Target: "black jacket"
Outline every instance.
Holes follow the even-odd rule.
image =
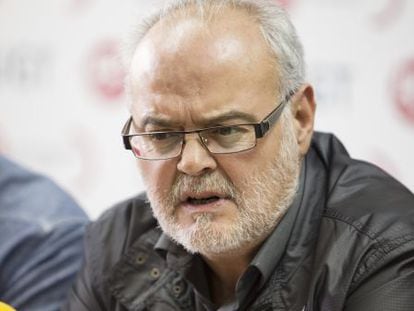
[[[304,187],[300,207],[294,222],[286,250],[271,277],[247,310],[332,311],[340,310],[355,311],[414,311],[414,197],[412,193],[384,172],[370,164],[351,159],[339,141],[332,135],[315,133],[310,150],[304,160]],[[179,270],[179,262],[175,268],[155,251],[154,247],[161,234],[145,196],[144,194],[120,204],[107,212],[88,229],[85,263],[65,309],[75,311],[94,310],[195,310],[192,289],[189,285],[178,292],[176,284],[187,284]]]

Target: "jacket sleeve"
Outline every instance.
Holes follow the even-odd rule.
[[[369,276],[365,278],[349,297],[345,306],[345,311],[366,311],[370,310],[381,311],[410,311],[414,310],[414,240],[397,249],[392,251],[392,253],[379,260],[377,264],[380,268],[375,268],[375,272]],[[392,254],[397,252],[398,255]]]

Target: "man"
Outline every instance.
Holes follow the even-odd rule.
[[[56,311],[60,309],[67,296],[69,289],[80,266],[82,256],[84,227],[88,219],[85,214],[73,200],[54,183],[49,179],[26,170],[0,155],[0,300],[12,306],[18,310],[43,311]],[[6,306],[0,303],[0,309],[5,310]]]
[[[271,1],[178,1],[146,20],[132,45],[127,84],[131,99],[130,107],[131,115],[123,130],[124,143],[135,155],[147,189],[146,193],[120,204],[106,213],[89,229],[85,263],[67,306],[69,310],[350,310],[414,310],[414,197],[407,189],[377,168],[350,158],[339,141],[332,135],[313,133],[315,104],[312,86],[305,83],[301,45],[286,14]]]

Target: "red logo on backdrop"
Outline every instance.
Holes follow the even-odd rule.
[[[124,79],[125,73],[122,66],[120,58],[120,46],[119,42],[111,40],[106,40],[98,43],[94,48],[89,58],[88,66],[89,76],[89,80],[94,90],[101,96],[108,100],[114,100],[122,96],[124,89]]]
[[[414,58],[402,64],[401,68],[397,71],[395,80],[393,86],[393,91],[394,101],[400,113],[409,121],[414,124]]]

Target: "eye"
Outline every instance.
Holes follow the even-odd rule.
[[[160,132],[158,133],[154,133],[150,135],[149,135],[152,140],[158,141],[162,141],[174,138],[176,138],[180,135],[174,132]]]
[[[216,135],[225,136],[236,135],[241,133],[242,131],[243,130],[239,127],[233,126],[229,126],[225,127],[221,127],[214,130],[214,132]]]

